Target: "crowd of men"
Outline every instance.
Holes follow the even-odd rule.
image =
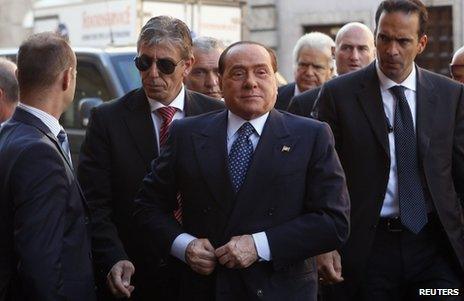
[[[334,38],[315,32],[301,36],[294,48],[294,82],[277,88],[277,57],[271,48],[253,41],[236,42],[226,47],[216,39],[201,36],[192,40],[189,28],[180,20],[166,16],[153,17],[142,28],[137,43],[136,64],[143,86],[121,97],[93,108],[77,166],[71,163],[69,141],[58,119],[74,99],[76,80],[76,58],[67,41],[52,33],[34,34],[20,45],[16,65],[0,59],[0,219],[0,300],[212,300],[461,300],[464,292],[464,216],[460,197],[464,192],[464,85],[464,47],[455,53],[449,69],[454,81],[421,68],[413,61],[427,47],[427,10],[420,0],[384,0],[375,14],[375,32],[359,22],[346,23]]]

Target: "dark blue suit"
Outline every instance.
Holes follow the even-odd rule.
[[[233,192],[228,170],[226,141],[227,123],[227,111],[216,112],[173,122],[168,145],[152,165],[152,173],[145,177],[141,192],[136,200],[136,219],[140,227],[148,232],[158,250],[168,254],[174,240],[179,234],[186,232],[199,238],[207,238],[215,248],[222,246],[234,236],[266,231],[272,257],[271,262],[256,262],[246,269],[228,269],[218,264],[213,274],[209,276],[202,276],[194,272],[184,263],[182,269],[181,300],[252,300],[256,299],[273,300],[315,300],[317,279],[314,262],[310,257],[336,248],[347,239],[349,202],[343,172],[334,148],[332,135],[327,125],[316,121],[272,110],[266,122],[245,181],[237,195]],[[171,213],[176,206],[176,191],[181,193],[183,200],[183,226],[178,225]]]
[[[87,226],[88,221],[84,199],[69,162],[49,128],[40,119],[18,107],[11,120],[0,129],[0,238],[0,300],[12,300],[16,301],[27,300],[95,300],[94,285],[90,252],[90,244]]]

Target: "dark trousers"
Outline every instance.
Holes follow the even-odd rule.
[[[440,291],[426,289],[459,289],[462,295],[463,279],[463,273],[452,252],[448,241],[437,218],[431,215],[428,223],[421,232],[416,235],[406,230],[392,231],[386,227],[379,226],[368,262],[365,278],[357,300],[375,301],[418,300],[463,300],[463,296],[454,296],[452,290]]]

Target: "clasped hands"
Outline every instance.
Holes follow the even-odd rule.
[[[233,236],[228,243],[216,249],[214,249],[208,239],[195,239],[188,244],[185,254],[185,258],[188,265],[196,272],[203,275],[208,275],[212,273],[218,263],[228,268],[244,268],[248,267],[259,259],[252,235]]]

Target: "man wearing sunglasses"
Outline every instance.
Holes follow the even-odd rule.
[[[177,291],[172,280],[171,263],[152,252],[148,252],[143,234],[136,229],[132,217],[132,203],[139,186],[150,166],[150,162],[158,156],[168,134],[169,126],[172,120],[203,113],[223,108],[222,102],[185,89],[182,82],[185,76],[190,72],[193,61],[191,36],[188,27],[180,20],[165,16],[159,16],[149,20],[142,29],[137,43],[138,53],[134,60],[136,67],[139,69],[143,87],[130,92],[121,98],[102,105],[93,111],[82,147],[78,171],[78,175],[89,204],[93,218],[93,251],[97,272],[99,296],[102,300],[109,300],[108,292],[102,293],[106,281],[112,294],[118,297],[130,297],[134,300],[173,300]]]
[[[455,80],[459,82],[464,83],[464,46],[463,46],[455,52],[454,57],[453,55],[452,61],[450,65],[450,71],[451,77]]]

